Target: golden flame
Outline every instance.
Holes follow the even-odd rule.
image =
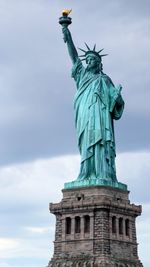
[[[68,10],[70,9],[63,9],[62,14],[62,16],[67,16],[71,13],[72,9]]]

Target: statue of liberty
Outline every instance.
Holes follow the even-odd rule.
[[[90,181],[91,179],[97,181],[105,181],[108,183],[117,183],[115,163],[115,147],[114,126],[113,121],[119,119],[122,115],[124,107],[124,102],[121,95],[121,86],[115,87],[110,78],[103,72],[102,57],[106,55],[100,53],[104,50],[96,51],[96,44],[92,50],[86,43],[86,50],[80,49],[84,54],[79,56],[67,24],[60,22],[63,26],[62,28],[64,40],[67,45],[69,54],[73,64],[72,71],[72,76],[75,80],[77,89],[74,100],[75,120],[79,151],[80,151],[81,159],[80,171],[78,176],[77,181]],[[65,19],[71,19],[67,15],[59,19],[67,18]],[[85,68],[82,62],[84,59],[87,65]]]

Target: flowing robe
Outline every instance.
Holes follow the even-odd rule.
[[[110,78],[106,75],[102,73],[94,74],[84,68],[79,58],[74,65],[72,71],[72,76],[75,80],[77,89],[74,101],[75,117],[75,123],[77,134],[78,141],[78,145],[81,156],[81,162],[80,171],[78,179],[88,179],[92,178],[101,179],[105,179],[115,181],[117,180],[116,176],[115,163],[115,143],[113,123],[113,119],[119,119],[122,114],[124,106],[124,102],[120,96],[121,101],[117,104],[117,100],[120,93],[117,88],[115,88]]]

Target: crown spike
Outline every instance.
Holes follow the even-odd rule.
[[[80,50],[85,53],[86,53],[86,51],[80,48],[77,48]]]
[[[105,48],[102,49],[97,52],[98,54],[101,53],[104,49]]]
[[[102,54],[104,55],[99,55],[102,57],[109,55],[107,54]]]
[[[95,51],[96,47],[96,43],[93,48],[93,51]]]
[[[85,61],[87,59],[85,58],[83,59],[81,59],[81,61]]]
[[[85,55],[79,55],[79,57],[85,57]]]
[[[89,51],[91,50],[87,44],[85,43],[86,46]]]

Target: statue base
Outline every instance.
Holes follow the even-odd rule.
[[[129,191],[119,189],[108,186],[90,186],[88,187],[84,187],[68,189],[63,189],[63,199],[58,203],[50,203],[50,212],[56,216],[56,225],[54,247],[54,254],[47,267],[143,267],[143,266],[138,257],[136,231],[136,217],[141,214],[141,206],[130,203],[129,196]]]
[[[64,189],[68,189],[84,187],[99,186],[109,186],[114,188],[121,189],[127,191],[127,185],[119,182],[110,180],[102,179],[96,179],[92,178],[90,179],[82,180],[78,179],[74,181],[70,182],[64,184]]]

